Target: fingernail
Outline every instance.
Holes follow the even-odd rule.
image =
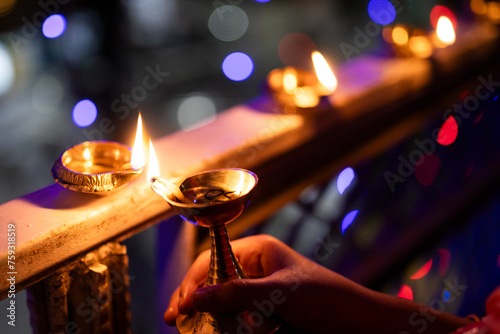
[[[213,286],[209,286],[198,289],[194,293],[193,298],[193,302],[196,308],[202,309],[209,305],[210,305],[215,287]]]
[[[164,319],[167,324],[171,326],[173,325],[171,324],[175,324],[175,317],[173,316],[174,312],[174,309],[171,307],[167,309],[164,315]]]

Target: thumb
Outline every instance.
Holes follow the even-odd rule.
[[[271,291],[274,291],[266,278],[260,278],[258,279],[238,279],[229,281],[221,284],[203,287],[196,290],[193,296],[193,305],[198,311],[220,313],[235,313],[255,309],[255,304],[262,300],[269,299]]]

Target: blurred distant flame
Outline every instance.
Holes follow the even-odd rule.
[[[297,87],[298,83],[296,72],[293,68],[286,68],[283,75],[283,86],[285,91],[290,94],[294,92],[294,91]]]
[[[409,35],[407,29],[404,27],[400,26],[396,26],[392,31],[392,39],[395,44],[400,45],[405,45],[407,44],[409,39]]]
[[[332,70],[328,64],[323,56],[318,51],[314,51],[311,56],[318,79],[324,87],[326,87],[330,92],[334,92],[338,86],[338,82]]]
[[[455,41],[456,38],[455,33],[452,22],[449,18],[445,16],[441,16],[438,20],[436,31],[437,36],[441,42],[447,45],[452,45]]]
[[[145,157],[143,141],[142,118],[139,112],[137,127],[136,135],[132,152],[131,163],[132,168],[137,170],[145,166]]]

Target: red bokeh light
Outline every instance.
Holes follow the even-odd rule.
[[[450,115],[443,124],[438,134],[437,142],[442,145],[446,146],[452,144],[455,140],[458,134],[458,127],[457,123],[455,119],[452,115]]]
[[[398,297],[410,300],[413,300],[413,293],[412,288],[406,285],[403,285],[397,295]]]
[[[457,25],[457,21],[455,16],[451,10],[444,6],[440,5],[435,5],[431,11],[430,18],[431,25],[432,25],[435,30],[440,16],[445,16],[449,18],[453,25],[454,29],[456,29]]]
[[[413,280],[419,279],[425,276],[430,270],[432,266],[432,259],[431,259],[420,268],[411,276],[410,275],[410,279],[415,279]]]

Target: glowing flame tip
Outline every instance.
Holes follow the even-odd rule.
[[[332,70],[320,52],[314,51],[311,56],[316,73],[318,79],[321,83],[324,86],[331,92],[335,91],[338,85],[337,80]]]
[[[449,18],[445,16],[441,16],[438,20],[436,31],[437,36],[441,42],[447,45],[451,45],[454,44],[456,37],[452,22]]]
[[[132,168],[137,170],[145,166],[145,158],[143,144],[143,140],[142,119],[141,115],[139,112],[138,119],[136,135],[132,152],[131,163]]]
[[[157,157],[153,146],[151,140],[149,140],[149,158],[148,167],[147,178],[150,183],[154,182],[155,178],[160,176],[159,165]]]

